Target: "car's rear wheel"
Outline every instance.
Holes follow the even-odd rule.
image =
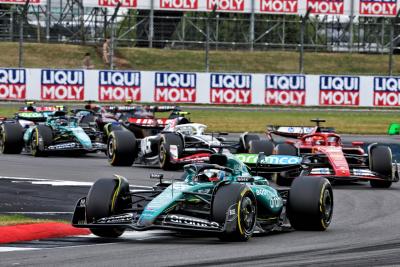
[[[279,144],[275,147],[275,151],[277,155],[297,156],[298,156],[298,151],[296,147],[291,144],[281,143],[283,144]],[[290,186],[293,180],[293,179],[287,177],[287,172],[281,172],[283,173],[278,173],[274,174],[274,178],[273,179],[276,184],[280,186]]]
[[[251,134],[247,133],[242,136],[241,136],[239,144],[240,144],[239,151],[237,152],[244,153],[248,153],[250,148],[250,143],[251,141],[255,141],[260,140],[260,137],[258,135],[254,134]]]
[[[275,148],[276,154],[279,155],[297,156],[298,156],[298,151],[296,147],[294,145],[290,144],[282,143],[283,144],[278,144]]]
[[[382,175],[385,178],[381,180],[370,180],[371,187],[378,188],[389,188],[393,182],[391,180],[387,180],[392,178],[392,154],[390,149],[388,146],[380,145],[376,145],[371,148],[369,157],[370,161],[370,165],[371,171],[375,172]]]
[[[0,132],[0,149],[1,153],[6,154],[17,154],[21,153],[23,146],[23,129],[20,124],[14,123],[4,123],[1,125]]]
[[[97,220],[111,216],[120,212],[129,205],[126,198],[129,194],[129,183],[122,176],[117,178],[105,178],[97,180],[90,189],[86,199],[86,219],[88,223],[95,223]],[[118,237],[124,233],[125,229],[120,227],[107,227],[103,226],[100,228],[90,228],[90,231],[94,234],[101,237]]]
[[[43,125],[37,125],[35,129],[32,131],[30,143],[31,154],[36,157],[45,156],[46,156],[46,152],[45,148],[51,145],[51,144],[53,140],[53,134],[52,130],[49,126]],[[39,140],[41,139],[42,141]]]
[[[289,192],[289,196],[287,206],[287,213],[289,221],[294,229],[300,230],[323,231],[327,229],[331,222],[333,211],[333,193],[332,188],[328,180],[322,177],[308,177],[302,176],[295,179]]]
[[[271,141],[265,140],[251,140],[249,144],[249,150],[248,152],[252,154],[257,154],[261,152],[263,152],[265,155],[266,156],[272,155],[274,149],[274,145]]]
[[[137,141],[134,135],[129,131],[114,131],[110,133],[107,144],[107,154],[109,163],[113,166],[131,166],[136,158],[138,153]]]
[[[247,241],[252,236],[256,224],[257,208],[256,197],[247,185],[233,183],[220,186],[217,190],[213,199],[212,208],[212,214],[213,220],[221,225],[225,224],[225,231],[219,235],[219,238],[224,241]],[[227,215],[232,216],[228,222],[227,219]]]
[[[161,136],[159,147],[159,157],[160,167],[164,170],[173,170],[175,169],[179,166],[171,161],[173,157],[180,158],[182,154],[184,144],[181,136],[177,134],[173,133],[166,133]]]

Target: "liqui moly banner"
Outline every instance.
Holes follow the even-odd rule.
[[[154,98],[154,102],[167,103],[196,103],[196,73],[180,73],[160,72],[156,72],[155,75]]]
[[[260,9],[260,13],[279,14],[297,14],[298,12],[298,4],[299,0],[261,0],[259,1],[260,5],[259,7]]]
[[[396,16],[398,8],[397,4],[397,0],[359,0],[359,7],[358,5],[359,10],[358,12],[360,16],[382,16],[387,17]]]
[[[100,101],[125,101],[129,100],[136,101],[141,101],[141,86],[140,88],[141,81],[140,72],[120,71],[100,71],[99,73],[98,96]]]
[[[13,69],[0,69],[0,100],[24,100],[26,97],[26,69]]]
[[[16,4],[25,5],[27,1],[25,0],[0,0],[0,4]],[[29,5],[46,5],[46,1],[42,0],[29,0]]]
[[[360,102],[360,77],[344,76],[320,76],[319,89],[319,105],[342,106],[358,106]]]
[[[333,15],[341,15],[345,14],[344,11],[344,0],[307,0],[307,6],[306,10],[308,10],[308,8],[311,8],[311,14]]]
[[[158,0],[160,5],[160,9],[180,10],[197,10],[198,8],[198,0]]]
[[[305,105],[306,89],[306,79],[304,75],[266,75],[265,84],[266,84],[265,91],[265,104],[270,105],[291,105],[298,106]]]
[[[76,101],[80,100],[84,100],[84,70],[53,70],[45,69],[41,71],[41,82],[40,86],[41,90],[41,100],[64,100],[62,101],[71,100]]]
[[[373,106],[400,106],[400,77],[373,77],[373,97],[374,101]]]
[[[210,103],[221,104],[248,104],[252,103],[252,75],[230,74],[210,74]]]

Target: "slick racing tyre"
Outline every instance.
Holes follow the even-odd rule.
[[[279,144],[275,147],[275,151],[277,155],[297,156],[298,156],[298,151],[296,147],[290,144],[282,143],[283,144]],[[276,184],[280,186],[290,186],[292,182],[293,179],[292,179],[285,177],[285,175],[280,173],[276,173],[273,179]]]
[[[213,199],[212,206],[212,214],[213,220],[221,225],[225,224],[225,232],[220,234],[219,238],[224,241],[247,241],[252,235],[255,229],[257,212],[257,205],[255,196],[248,186],[242,184],[233,183],[219,186]],[[231,214],[232,218],[226,222],[227,214]]]
[[[111,216],[120,212],[129,205],[126,196],[129,196],[129,184],[124,177],[119,177],[115,178],[103,178],[96,181],[90,189],[86,199],[86,219],[88,223],[93,223],[97,220]],[[118,237],[124,233],[125,229],[120,227],[103,227],[99,228],[90,228],[90,231],[94,234],[101,237]]]
[[[332,188],[328,180],[322,177],[314,177],[300,176],[293,181],[289,194],[287,205],[287,216],[293,228],[297,230],[325,231],[331,222],[333,212],[333,195]]]
[[[278,144],[275,148],[276,154],[279,155],[297,156],[298,156],[298,151],[296,147],[291,144],[281,143],[283,144]]]
[[[382,175],[386,179],[391,179],[392,175],[392,156],[391,149],[387,146],[381,145],[377,145],[372,147],[371,146],[369,158],[371,171],[375,172]],[[391,180],[387,180],[381,179],[383,180],[370,180],[371,187],[378,188],[389,188],[393,182]]]
[[[248,152],[252,154],[258,154],[258,153],[262,152],[266,155],[264,156],[268,156],[272,155],[274,149],[274,145],[271,141],[265,140],[251,140],[249,144],[249,150]]]
[[[41,125],[37,125],[35,129],[32,131],[30,143],[31,153],[34,157],[46,156],[46,153],[45,148],[51,144],[53,140],[53,134],[52,130],[49,126]]]
[[[6,154],[17,154],[21,153],[23,146],[23,128],[19,125],[21,124],[13,123],[3,123],[0,127],[0,149],[1,153]]]
[[[260,140],[260,138],[258,135],[254,134],[244,133],[240,138],[239,144],[240,144],[238,153],[239,152],[242,153],[248,153],[250,148],[250,142],[254,140]]]
[[[184,144],[181,136],[177,134],[173,133],[166,133],[161,136],[159,147],[159,157],[160,167],[164,170],[173,170],[178,168],[177,164],[172,163],[172,157],[174,156],[178,158],[180,158],[182,154]],[[176,146],[176,150],[172,151],[174,150]],[[173,146],[175,147],[170,147]]]
[[[109,163],[113,166],[131,166],[136,158],[138,153],[138,148],[136,139],[134,135],[129,131],[114,131],[110,133],[107,144],[107,154]]]

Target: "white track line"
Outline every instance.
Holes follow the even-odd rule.
[[[0,214],[24,214],[41,215],[51,215],[55,214],[53,215],[66,214],[73,214],[73,212],[0,212]]]
[[[28,248],[20,247],[0,247],[0,253],[3,252],[21,251],[35,250],[39,250],[41,248],[32,248],[26,247]]]

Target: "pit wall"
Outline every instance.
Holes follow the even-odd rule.
[[[114,102],[130,100],[139,102],[162,103],[188,103],[213,104],[287,106],[335,106],[374,107],[400,106],[400,77],[376,76],[309,75],[287,74],[255,74],[221,73],[172,72],[154,71],[126,71],[90,70],[28,69],[0,68],[0,100],[26,100],[49,101],[85,101],[89,100],[105,102],[110,101]]]

